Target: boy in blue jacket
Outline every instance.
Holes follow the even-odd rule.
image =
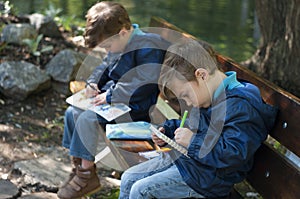
[[[182,99],[189,105],[193,107],[190,112],[189,119],[184,127],[180,128],[180,120],[167,120],[159,130],[169,137],[173,139],[188,150],[188,157],[174,150],[168,153],[162,153],[160,156],[135,166],[124,172],[121,179],[120,199],[132,198],[185,198],[189,197],[200,198],[210,198],[228,196],[234,184],[242,181],[252,166],[253,158],[255,152],[266,138],[275,121],[277,110],[263,102],[258,88],[252,84],[237,80],[235,72],[228,72],[224,73],[218,69],[216,62],[212,56],[197,42],[192,40],[187,40],[171,46],[167,51],[159,81],[162,93],[169,99]],[[152,140],[160,146],[167,144],[153,133]]]
[[[149,111],[150,107],[156,103],[159,92],[157,83],[165,52],[169,44],[158,35],[144,32],[139,29],[137,25],[131,24],[128,14],[123,6],[114,2],[107,2],[103,1],[96,4],[90,8],[86,16],[87,20],[86,22],[85,43],[89,48],[93,48],[99,45],[108,52],[101,65],[96,68],[88,79],[88,85],[86,88],[86,97],[95,97],[93,103],[97,105],[108,103],[126,103],[131,109],[129,114],[123,116],[110,123],[119,122],[142,121],[150,122]],[[82,111],[71,106],[66,110],[65,117],[65,122],[63,140],[63,146],[70,150],[70,154],[74,167],[69,178],[60,188],[57,194],[59,198],[70,199],[79,198],[97,191],[100,187],[100,183],[96,171],[96,167],[94,163],[97,146],[102,136],[105,137],[104,129],[108,121],[91,111]],[[102,132],[103,135],[98,135]]]

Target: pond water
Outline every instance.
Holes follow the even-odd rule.
[[[116,0],[124,5],[128,11],[133,23],[138,23],[142,27],[147,27],[151,16],[158,16],[163,18],[197,37],[210,43],[217,51],[238,61],[242,61],[251,57],[257,46],[259,39],[259,31],[257,23],[255,19],[254,2],[251,0],[178,0]],[[94,4],[98,0],[9,0],[19,14],[26,14],[36,12],[44,13],[48,9],[50,4],[57,8],[62,8],[61,15],[75,16],[80,19],[84,20],[85,14],[89,7]]]

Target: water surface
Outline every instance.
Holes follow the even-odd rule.
[[[250,0],[161,0],[116,0],[124,5],[129,12],[132,22],[140,24],[141,27],[148,27],[151,16],[158,16],[163,18],[195,36],[212,44],[217,51],[238,61],[242,61],[248,59],[254,52],[258,43],[259,33],[258,27],[255,21],[254,2]],[[38,12],[44,13],[48,9],[50,4],[57,8],[62,8],[60,15],[69,15],[84,20],[84,17],[89,7],[94,4],[97,0],[13,0],[9,1],[15,6],[19,14]]]

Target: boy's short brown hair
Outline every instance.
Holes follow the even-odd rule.
[[[196,81],[195,71],[199,68],[203,68],[207,70],[210,74],[214,74],[217,69],[218,71],[218,64],[216,58],[216,53],[212,47],[208,43],[200,41],[196,41],[189,38],[185,38],[179,42],[172,45],[168,48],[163,64],[160,75],[159,82],[159,86],[162,93],[167,99],[172,99],[176,98],[172,92],[168,87],[173,78],[176,78],[183,81]]]
[[[104,40],[114,35],[119,33],[122,28],[126,28],[128,31],[131,27],[131,22],[128,14],[125,8],[119,3],[106,1],[101,2],[97,3],[88,10],[86,17],[86,29],[84,35],[85,39],[85,43],[87,47],[91,48],[95,47]]]

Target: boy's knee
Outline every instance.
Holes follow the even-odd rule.
[[[73,114],[74,110],[72,106],[70,106],[66,109],[65,113],[65,117],[68,118],[71,116],[73,116]]]
[[[97,116],[95,112],[88,110],[83,112],[78,116],[78,118],[77,122],[79,123],[83,123],[97,121]]]
[[[146,196],[146,195],[150,194],[150,190],[148,189],[147,184],[143,183],[141,179],[140,181],[136,181],[132,186],[130,192],[130,197],[128,198],[145,198]]]
[[[72,106],[70,106],[66,109],[65,114],[66,121],[67,120],[77,121],[76,120],[78,117],[82,112],[83,111],[79,109]]]
[[[131,177],[130,172],[129,174],[126,170],[121,176],[121,183],[127,184],[128,180],[131,178],[130,175]]]
[[[128,193],[131,191],[133,185],[136,181],[135,176],[130,172],[125,171],[122,175],[121,178],[121,188],[123,192]]]

